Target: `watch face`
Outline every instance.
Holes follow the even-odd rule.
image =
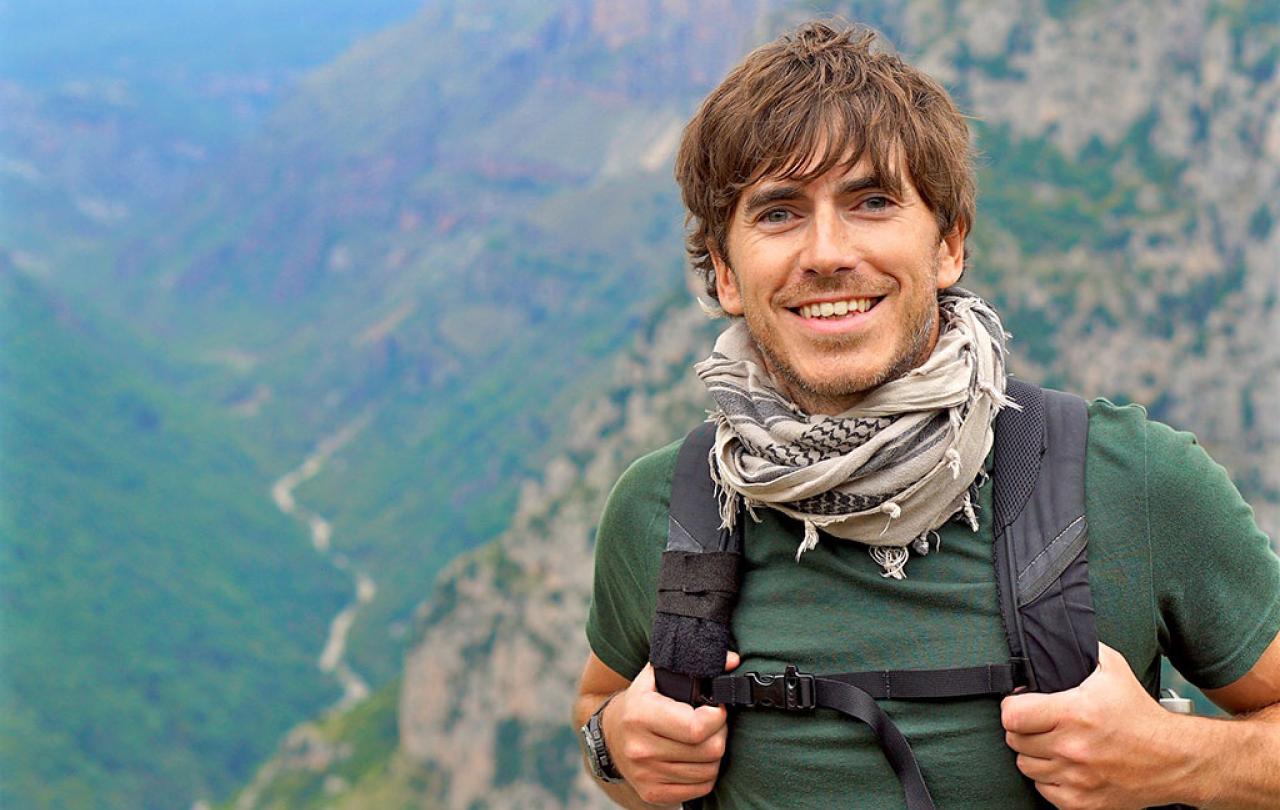
[[[585,755],[593,776],[600,781],[610,783],[618,783],[624,781],[611,762],[603,736],[603,732],[600,723],[600,709],[580,729],[583,742]]]

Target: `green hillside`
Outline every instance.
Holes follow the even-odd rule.
[[[660,51],[619,54],[591,38],[592,17],[541,5],[436,3],[414,21],[362,42],[338,62],[311,75],[260,132],[225,157],[174,153],[174,131],[127,93],[22,89],[0,127],[8,154],[39,156],[0,177],[0,240],[21,270],[12,283],[100,328],[82,342],[15,292],[13,334],[40,329],[4,359],[24,379],[6,390],[6,420],[54,422],[59,440],[7,448],[5,506],[14,517],[3,541],[11,579],[30,589],[47,570],[85,565],[48,581],[73,593],[95,581],[115,594],[99,616],[56,592],[11,604],[12,658],[31,658],[4,680],[34,718],[4,732],[14,799],[51,796],[68,806],[147,806],[221,795],[293,725],[337,695],[314,666],[329,621],[350,596],[355,572],[377,587],[356,615],[343,662],[376,689],[397,675],[414,608],[442,565],[507,526],[520,479],[537,470],[572,427],[565,416],[610,373],[597,360],[614,352],[678,275],[680,213],[663,164],[672,130],[693,96],[658,97],[642,79],[665,74],[679,88],[700,80]],[[36,638],[54,633],[101,638],[104,624],[133,628],[104,688],[82,679],[40,690],[52,654],[27,655]],[[269,499],[268,486],[353,424],[360,427],[295,494],[301,507],[333,522],[333,560],[348,572],[339,580]],[[79,534],[110,549],[83,563],[67,561],[54,537]],[[117,732],[98,743],[82,726],[100,700]],[[210,667],[205,647],[229,643],[221,621],[240,612],[234,645]],[[95,672],[106,652],[67,650],[65,666]],[[271,568],[238,586],[236,572],[269,548]],[[287,692],[247,718],[224,709]],[[63,746],[38,758],[22,741],[42,736]],[[101,432],[64,403],[120,422]],[[662,41],[690,50],[696,33],[677,26]],[[245,541],[227,547],[196,542],[235,529]],[[73,136],[42,153],[44,133],[60,127]],[[116,386],[146,407],[141,418],[117,402]],[[57,492],[68,501],[67,517],[47,515]],[[169,584],[177,565],[194,581]],[[175,112],[204,113],[170,98]],[[737,50],[730,40],[703,51]],[[92,450],[62,449],[75,440]]]
[[[346,597],[348,583],[310,551],[302,529],[279,514],[269,500],[267,474],[222,413],[171,393],[171,367],[118,339],[112,326],[4,265],[0,270],[0,443],[4,496],[0,511],[0,806],[19,808],[107,807],[166,808],[200,794],[219,795],[238,782],[300,715],[310,714],[337,697],[333,686],[314,667],[330,618]]]
[[[357,45],[337,62],[311,75],[252,141],[120,250],[115,274],[69,272],[66,282],[157,339],[192,373],[182,384],[186,393],[244,413],[243,434],[284,470],[300,462],[320,442],[360,418],[364,427],[318,475],[298,488],[299,499],[334,523],[333,546],[376,584],[376,597],[356,618],[348,651],[353,668],[376,685],[397,674],[410,614],[439,569],[456,554],[498,534],[508,523],[520,478],[539,469],[571,428],[564,416],[608,374],[599,359],[613,355],[681,275],[681,210],[667,174],[674,137],[705,79],[687,73],[666,49],[692,53],[706,36],[683,23],[647,33],[631,50],[591,37],[588,3],[440,4],[425,7],[416,18]],[[643,80],[650,75],[670,79],[661,95]],[[738,41],[728,38],[711,51],[735,53]]]
[[[219,810],[232,810],[243,805],[270,810],[419,810],[424,807],[424,797],[438,794],[441,775],[414,763],[396,751],[396,712],[399,689],[399,680],[390,683],[353,709],[327,715],[296,730],[285,743],[286,753],[263,767],[249,786],[233,799],[219,806]]]

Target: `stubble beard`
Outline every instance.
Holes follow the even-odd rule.
[[[917,318],[904,333],[906,340],[890,364],[869,374],[829,380],[808,380],[774,351],[770,341],[757,338],[748,318],[748,327],[769,371],[783,386],[789,397],[808,414],[836,414],[849,409],[869,391],[904,375],[921,364],[926,360],[938,313],[935,307],[926,307],[922,317]],[[831,349],[837,351],[848,347],[854,341],[838,339],[829,344]]]
[[[915,313],[902,331],[903,340],[895,349],[892,362],[871,373],[828,380],[807,380],[775,350],[775,343],[767,324],[746,314],[748,329],[771,375],[782,385],[786,394],[808,414],[836,414],[848,410],[869,391],[904,375],[927,360],[939,315],[936,297],[932,304]],[[860,339],[835,337],[825,345],[830,351],[837,352],[853,348]],[[939,264],[935,258],[930,278],[937,279]]]

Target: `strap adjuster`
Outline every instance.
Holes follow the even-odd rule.
[[[1014,692],[1023,687],[1027,691],[1039,691],[1028,659],[1024,657],[1012,657],[1010,661],[1011,678]]]
[[[802,711],[814,709],[816,705],[815,692],[815,679],[813,675],[799,672],[794,665],[788,665],[782,675],[764,675],[754,672],[745,673],[750,693],[748,701],[741,704],[750,707],[761,707],[774,708],[790,711]]]
[[[713,693],[713,679],[709,677],[699,677],[671,671],[661,667],[654,667],[655,684],[658,692],[668,697],[696,707],[704,705],[716,705]]]

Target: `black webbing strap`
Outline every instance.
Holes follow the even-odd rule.
[[[1009,695],[1018,687],[1027,685],[1027,671],[1025,661],[1015,660],[1008,663],[935,670],[906,670],[854,673],[823,676],[829,680],[837,680],[855,685],[877,699],[926,700]]]
[[[876,699],[928,700],[1007,695],[1028,683],[1026,662],[1020,658],[1005,663],[943,669],[870,671],[813,676],[819,681],[843,682],[855,687]],[[772,699],[777,680],[793,673],[790,667],[785,675],[763,675],[748,673],[718,676],[711,681],[712,701],[726,705],[755,706]],[[801,678],[808,676],[796,673]]]
[[[851,684],[826,678],[815,678],[817,706],[833,709],[865,723],[876,736],[881,749],[902,786],[908,810],[937,810],[913,752],[905,737],[871,695]]]
[[[884,670],[817,676],[801,673],[792,665],[781,674],[761,674],[753,672],[719,676],[710,681],[711,702],[728,706],[773,708],[791,711],[811,711],[817,708],[834,710],[865,723],[876,736],[879,745],[903,787],[908,810],[932,810],[935,806],[909,743],[889,717],[875,701],[879,699],[939,699],[1006,695],[1027,684],[1027,669],[1025,660],[1013,659],[1006,663],[933,670]]]

